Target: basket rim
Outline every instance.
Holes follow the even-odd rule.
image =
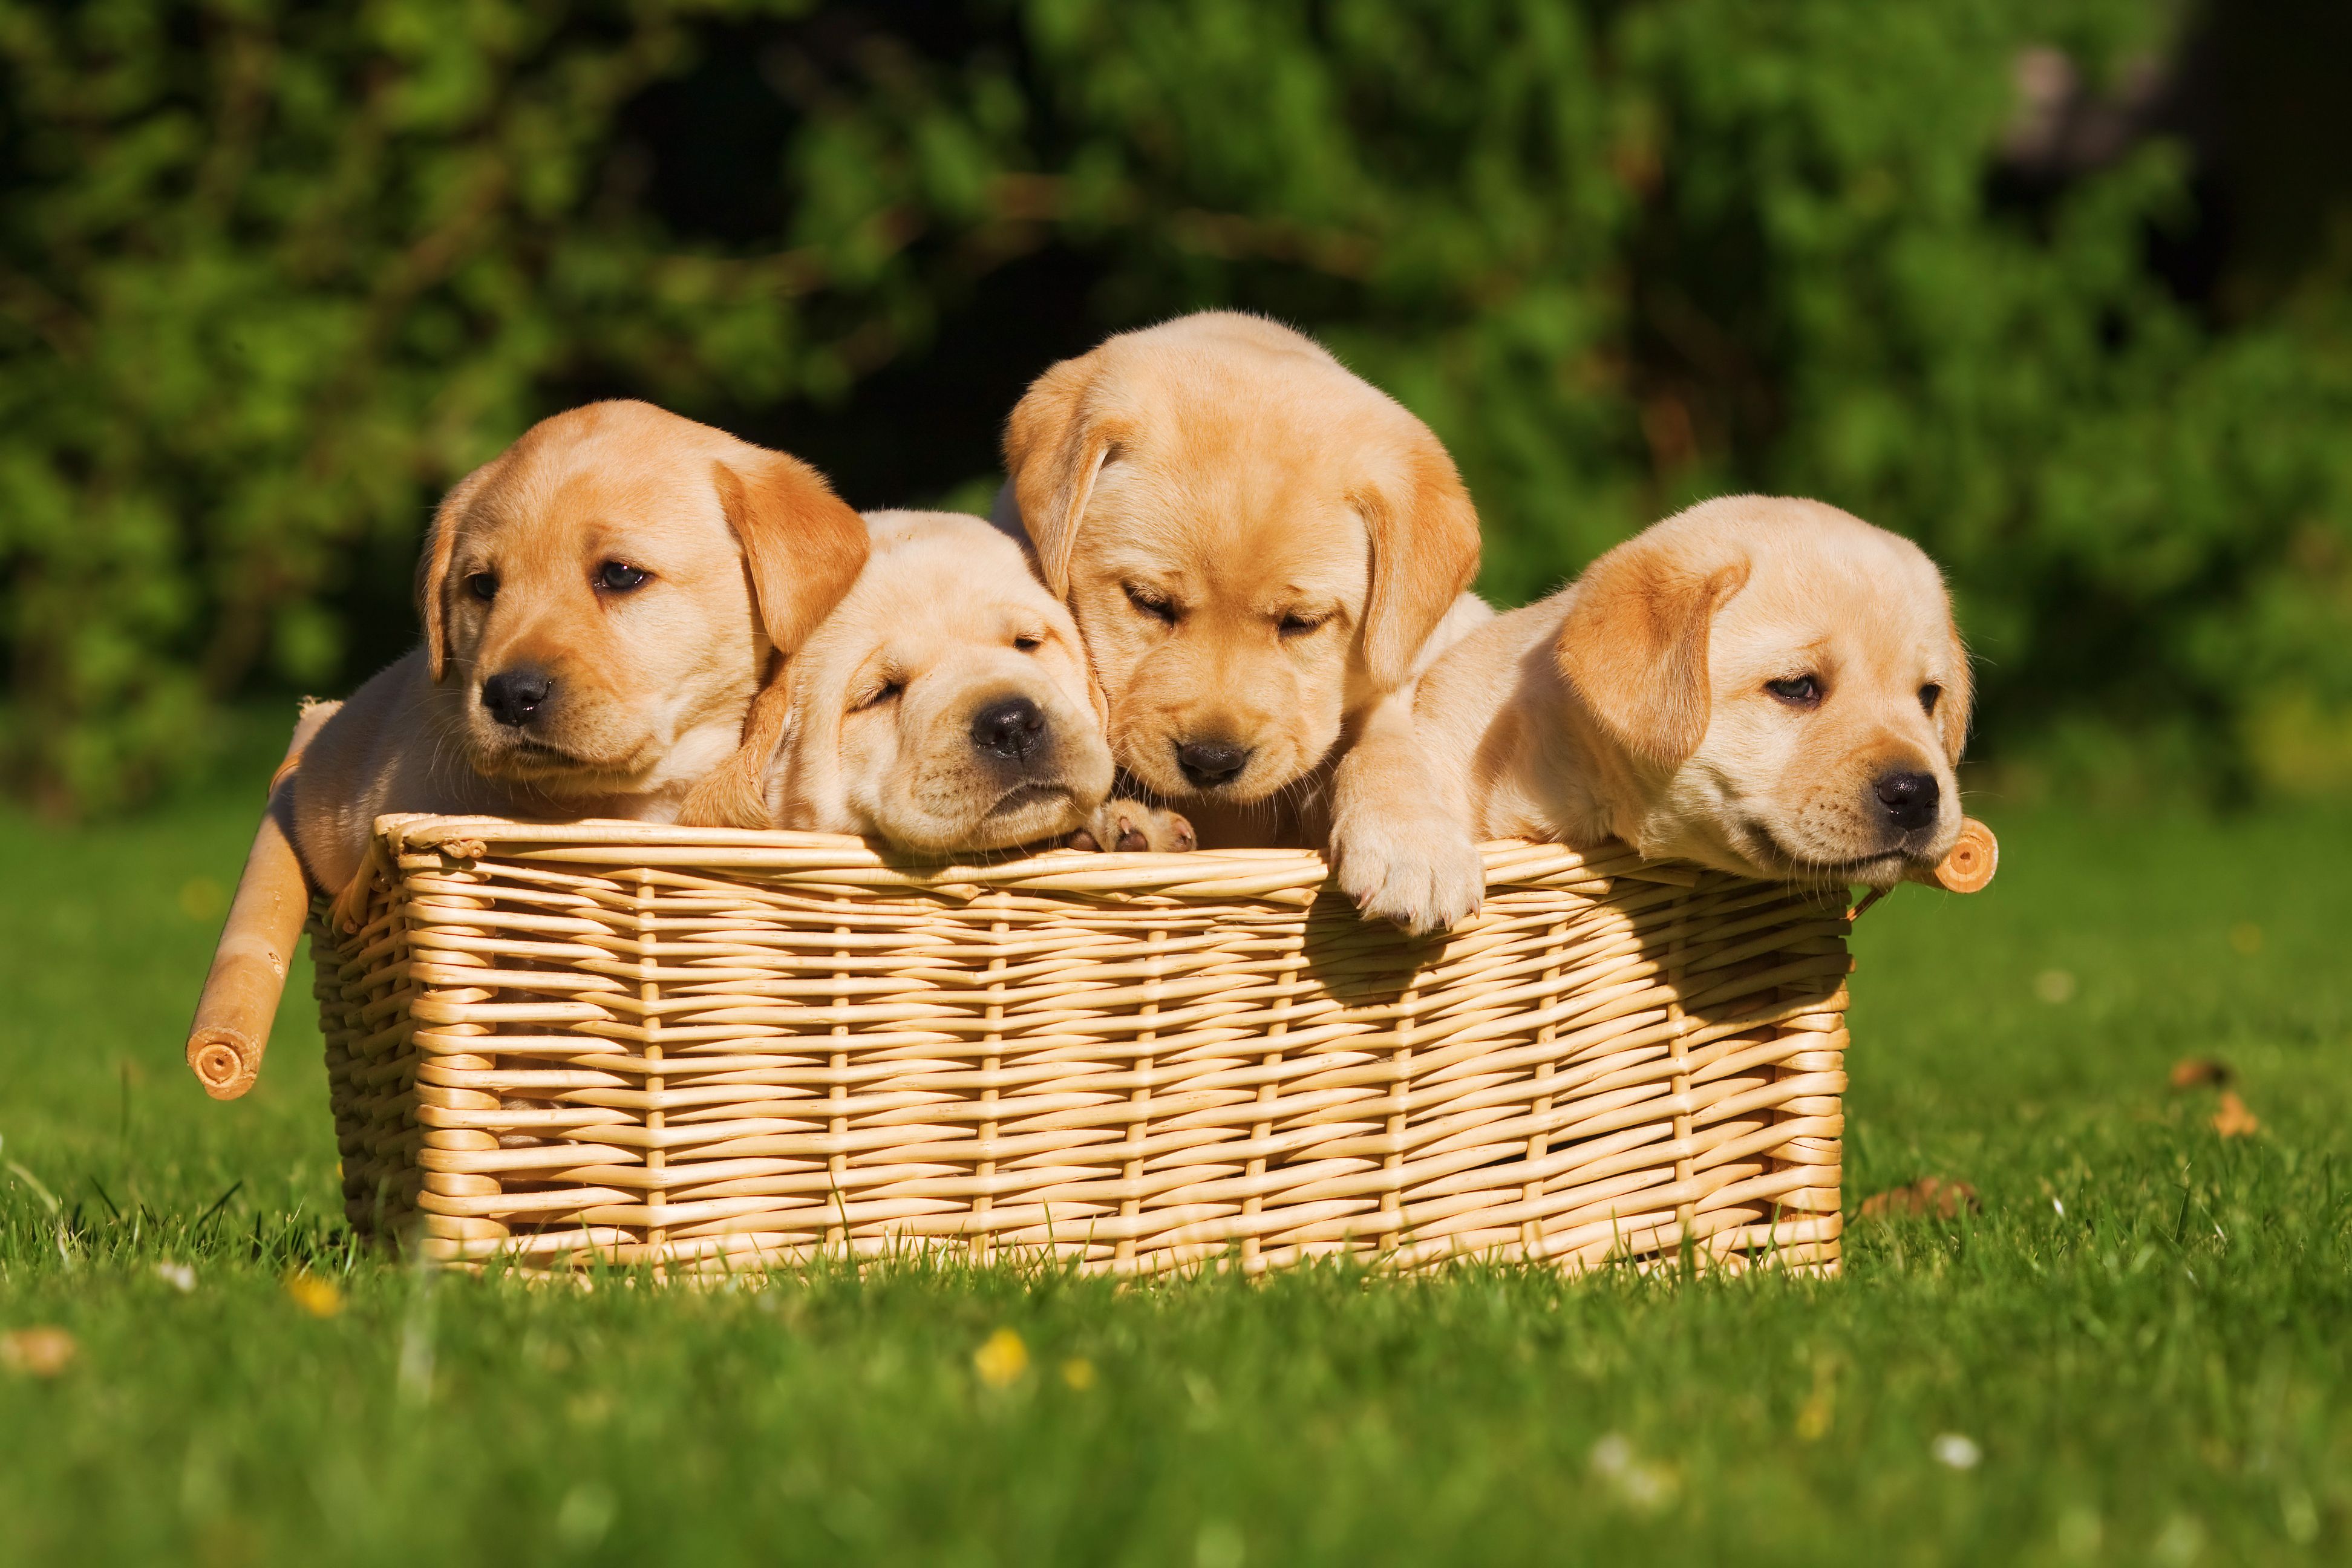
[[[1276,848],[1202,849],[1181,853],[1082,851],[1058,847],[1030,853],[957,856],[902,850],[854,836],[792,830],[695,826],[621,819],[534,822],[488,816],[407,813],[379,816],[373,826],[376,848],[395,864],[404,856],[434,851],[462,860],[497,854],[578,866],[705,868],[713,870],[839,873],[905,887],[986,886],[1096,893],[1160,893],[1188,897],[1296,896],[1335,885],[1330,866],[1318,850]],[[1489,887],[1555,884],[1622,877],[1680,887],[1696,887],[1705,873],[1697,866],[1644,861],[1632,847],[1616,841],[1587,852],[1554,843],[1507,838],[1480,845]]]

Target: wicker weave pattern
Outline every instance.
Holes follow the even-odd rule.
[[[1833,1268],[1838,1253],[1846,915],[1835,898],[1534,844],[1488,846],[1489,903],[1468,928],[1428,942],[1359,919],[1311,853],[1047,856],[985,867],[927,867],[830,836],[410,816],[380,823],[375,886],[353,934],[311,931],[349,1213],[363,1231],[419,1230],[427,1258],[465,1266],[504,1254],[530,1269],[654,1262],[671,1271],[740,1268],[930,1245],[1064,1256],[1087,1268],[1139,1273],[1230,1261],[1253,1270],[1331,1252],[1409,1268],[1471,1254],[1577,1265],[1677,1258]]]

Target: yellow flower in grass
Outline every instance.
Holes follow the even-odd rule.
[[[303,1270],[288,1275],[283,1284],[287,1293],[298,1306],[311,1315],[322,1319],[332,1318],[340,1313],[344,1304],[342,1292],[333,1282]]]
[[[1020,1378],[1029,1364],[1029,1353],[1024,1342],[1016,1332],[1008,1328],[1001,1328],[992,1334],[973,1355],[974,1370],[983,1384],[992,1388],[1004,1388]]]

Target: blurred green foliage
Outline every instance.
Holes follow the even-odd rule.
[[[634,211],[598,204],[598,172],[619,106],[690,54],[683,8],[383,2],[355,5],[96,0],[89,5],[0,6],[0,104],[5,104],[7,180],[0,198],[0,555],[7,567],[8,763],[16,781],[50,804],[106,807],[136,796],[205,749],[212,703],[263,668],[292,683],[337,676],[342,630],[322,602],[371,536],[416,537],[436,492],[543,413],[545,383],[581,354],[693,359],[698,375],[739,373],[792,323],[782,300],[740,308],[756,288],[707,258],[672,254]]]
[[[2046,191],[2004,194],[1998,174],[2021,48],[2063,48],[2095,86],[2170,43],[2170,0],[971,0],[950,47],[910,35],[917,10],[701,0],[299,5],[275,0],[0,4],[0,566],[7,573],[5,763],[17,786],[58,807],[132,800],[202,751],[215,703],[251,685],[349,682],[349,579],[405,555],[438,489],[583,388],[632,391],[707,417],[839,401],[884,367],[921,364],[991,270],[1048,249],[1084,257],[1093,283],[1079,310],[1104,331],[1209,304],[1243,304],[1300,322],[1430,420],[1456,453],[1487,523],[1489,592],[1524,599],[1674,505],[1734,488],[1814,493],[1916,537],[1946,564],[1983,668],[1987,737],[2011,756],[2122,746],[2220,790],[2352,777],[2352,316],[2340,289],[2287,289],[2228,321],[2178,300],[2148,261],[2151,239],[2189,221],[2186,154],[2159,137]],[[761,32],[786,131],[770,232],[719,238],[669,222],[623,130],[632,101]]]

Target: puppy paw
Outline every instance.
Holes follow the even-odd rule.
[[[1197,837],[1191,823],[1179,814],[1129,799],[1112,799],[1097,809],[1086,825],[1066,837],[1066,847],[1090,851],[1101,851],[1107,847],[1119,852],[1182,853],[1197,848]]]
[[[1366,918],[1384,918],[1416,935],[1450,929],[1477,912],[1485,891],[1485,861],[1465,826],[1450,815],[1431,811],[1383,814],[1358,811],[1344,814],[1334,825],[1329,853],[1336,880]]]

